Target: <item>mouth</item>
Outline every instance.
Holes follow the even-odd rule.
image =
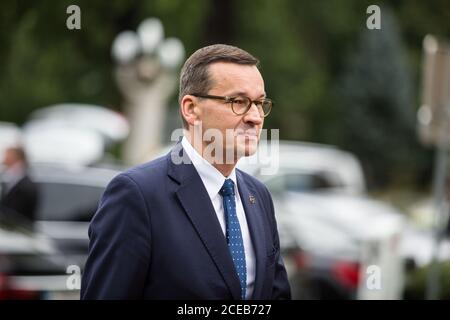
[[[243,137],[250,139],[257,139],[258,137],[258,132],[255,130],[247,130],[243,131],[238,131],[236,132],[236,136]]]
[[[255,144],[253,143],[257,143],[259,138],[257,133],[254,131],[245,131],[247,132],[242,132],[238,134],[236,136],[238,140],[241,140],[241,142]]]

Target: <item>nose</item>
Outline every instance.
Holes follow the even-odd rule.
[[[255,104],[256,103],[252,103],[250,108],[246,114],[244,115],[243,120],[246,123],[254,125],[261,125],[263,121],[264,118],[262,117],[258,108]]]

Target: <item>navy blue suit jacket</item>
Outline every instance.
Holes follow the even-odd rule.
[[[240,299],[240,285],[227,244],[209,196],[193,164],[173,164],[170,153],[163,157],[131,169],[115,177],[108,186],[100,202],[99,207],[91,222],[89,230],[89,254],[82,277],[81,299]],[[271,196],[264,185],[244,172],[237,170],[237,180],[256,256],[256,275],[253,299],[290,299],[290,289],[285,269],[280,254],[279,241]],[[171,152],[183,152],[180,143]],[[249,201],[251,195],[255,201]]]

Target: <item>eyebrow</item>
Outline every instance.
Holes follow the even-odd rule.
[[[246,96],[248,95],[244,92],[233,92],[232,94],[226,95],[230,97],[241,96]],[[264,93],[260,95],[257,99],[264,98],[266,97],[266,93]]]

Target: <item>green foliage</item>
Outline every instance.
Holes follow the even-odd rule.
[[[406,278],[405,291],[404,298],[410,300],[421,300],[426,298],[426,293],[428,282],[428,278],[431,267],[431,265],[427,265],[427,266],[419,268],[409,273]],[[440,300],[450,300],[450,261],[445,262],[440,262],[438,265],[440,277],[439,286],[440,286],[439,295]]]

